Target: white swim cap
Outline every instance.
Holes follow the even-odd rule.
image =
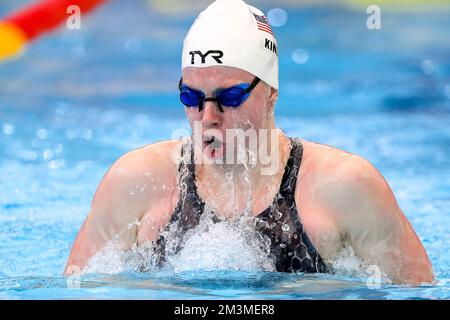
[[[266,18],[260,10],[247,4],[241,0],[216,0],[203,11],[199,15],[191,27],[184,41],[182,55],[182,70],[186,67],[204,67],[221,65],[235,67],[249,72],[258,77],[274,88],[278,90],[278,53],[277,42]]]

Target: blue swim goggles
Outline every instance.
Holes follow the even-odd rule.
[[[251,92],[260,80],[257,76],[251,83],[252,84],[244,83],[216,91],[213,97],[206,97],[203,92],[189,87],[183,84],[182,83],[182,77],[179,82],[180,99],[183,104],[188,107],[198,107],[200,112],[203,108],[205,101],[215,101],[217,104],[220,112],[224,112],[222,106],[233,107],[237,107],[243,103],[249,96]]]

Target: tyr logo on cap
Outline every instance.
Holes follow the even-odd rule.
[[[195,55],[199,55],[201,58],[201,63],[204,64],[207,56],[210,55],[217,63],[222,64],[222,61],[219,59],[223,57],[223,52],[220,50],[209,50],[204,54],[203,55],[201,51],[190,51],[189,53],[191,56],[191,64],[194,64],[195,62]]]

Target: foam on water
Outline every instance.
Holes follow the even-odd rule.
[[[140,272],[155,272],[159,271],[180,272],[197,270],[210,271],[230,270],[237,271],[248,271],[252,272],[263,271],[276,272],[274,257],[270,255],[270,240],[255,230],[256,219],[247,215],[243,215],[233,222],[223,219],[218,220],[212,210],[205,210],[197,226],[186,232],[181,239],[177,231],[177,226],[175,222],[161,233],[166,240],[165,254],[166,260],[164,266],[158,266],[158,253],[154,242],[150,242],[140,245],[134,243],[130,249],[123,249],[120,240],[120,233],[91,258],[82,273],[117,274],[129,271]],[[333,278],[364,282],[370,281],[376,284],[391,284],[391,280],[385,275],[377,265],[368,263],[357,256],[351,246],[345,246],[333,260],[326,261]],[[182,248],[177,252],[176,247]],[[133,227],[131,223],[128,228]]]
[[[110,241],[89,260],[86,267],[83,269],[83,273],[117,274],[127,271],[127,267],[126,260],[127,252],[120,247],[117,240]]]
[[[270,240],[257,233],[254,227],[254,219],[244,216],[233,223],[224,220],[214,223],[210,212],[203,215],[198,226],[189,233],[184,246],[179,253],[169,258],[168,261],[175,271],[184,271],[192,269],[215,270],[234,270],[257,271],[275,271],[275,264],[273,258],[269,256],[270,252]]]
[[[270,240],[256,231],[254,226],[255,219],[243,215],[233,223],[226,220],[214,221],[214,215],[211,211],[207,211],[202,216],[198,225],[184,235],[180,250],[177,252],[173,249],[179,245],[179,239],[176,233],[176,224],[171,225],[163,234],[167,242],[165,253],[167,259],[162,269],[178,272],[193,270],[213,270],[260,271],[276,271],[274,259],[270,255]],[[128,250],[123,250],[119,242],[119,236],[107,243],[104,248],[91,258],[83,272],[88,273],[94,273],[115,274],[127,271],[154,271],[158,270],[156,263],[158,259],[154,243],[149,243],[139,246],[135,244]]]
[[[352,246],[346,244],[336,256],[334,259],[326,261],[333,275],[341,279],[347,279],[369,282],[375,285],[388,284],[392,283],[391,279],[384,273],[378,265],[371,263],[360,258],[356,255]]]

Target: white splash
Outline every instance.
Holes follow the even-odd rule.
[[[226,220],[213,221],[215,215],[206,209],[197,226],[186,232],[182,239],[182,244],[176,233],[176,223],[172,224],[163,234],[166,241],[166,246],[165,250],[166,262],[162,267],[166,270],[178,272],[190,270],[225,270],[248,271],[276,271],[275,262],[270,255],[270,239],[261,235],[255,228],[255,219],[247,216],[242,216],[233,223]],[[127,271],[158,271],[157,263],[158,258],[155,253],[155,244],[150,242],[139,246],[135,244],[128,250],[122,249],[120,244],[120,235],[118,235],[88,261],[83,273],[117,274]],[[180,243],[181,248],[178,252],[174,250]]]
[[[92,257],[89,260],[86,266],[82,271],[82,273],[116,274],[126,271],[127,267],[125,263],[126,252],[122,250],[117,240],[110,241],[100,250]]]
[[[340,277],[356,279],[363,281],[369,281],[373,282],[375,280],[379,283],[390,284],[391,280],[386,274],[382,272],[380,267],[375,264],[371,264],[371,263],[360,258],[355,254],[353,247],[347,244],[336,256],[336,258],[331,260],[327,261],[328,264],[331,268],[332,273]],[[373,271],[378,270],[378,273]]]
[[[197,227],[187,233],[183,247],[178,253],[172,256],[168,256],[168,264],[175,272],[182,271],[199,269],[206,270],[228,270],[251,271],[276,271],[274,260],[270,256],[270,240],[261,236],[261,234],[255,231],[254,223],[254,219],[246,217],[242,217],[233,223],[224,220],[214,223],[212,218],[214,214],[205,212],[202,216]]]

